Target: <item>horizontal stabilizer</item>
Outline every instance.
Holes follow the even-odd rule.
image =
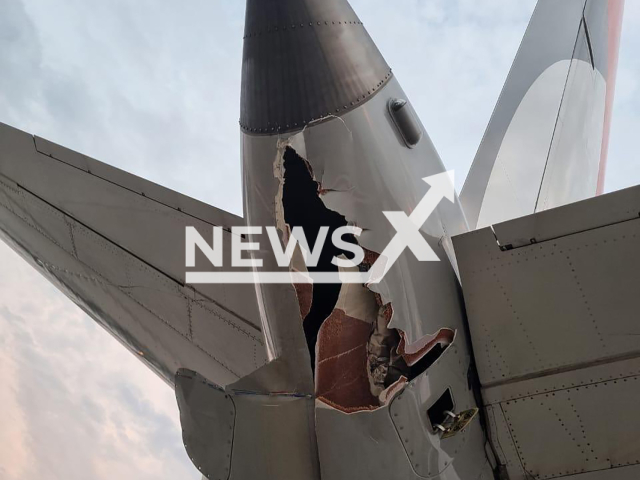
[[[255,291],[252,285],[185,285],[185,226],[195,227],[203,238],[212,238],[213,225],[224,227],[227,242],[230,227],[245,224],[242,219],[107,165],[0,123],[0,237],[85,311],[172,385],[178,368],[189,368],[200,371],[218,385],[226,385],[256,370],[267,361]],[[203,256],[196,259],[198,270],[214,269]]]
[[[640,186],[541,212],[464,234],[453,239],[459,266],[471,337],[491,436],[500,464],[505,465],[510,479],[557,478],[576,471],[576,478],[637,479],[640,471],[640,444],[637,440],[640,417],[633,412],[640,396],[640,325],[638,321],[638,297],[640,281]]]

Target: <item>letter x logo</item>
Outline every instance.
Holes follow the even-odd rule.
[[[383,212],[386,217],[396,230],[396,234],[371,269],[372,283],[378,282],[384,277],[406,248],[410,249],[419,261],[439,261],[438,257],[419,231],[444,197],[454,203],[455,195],[453,176],[453,172],[445,172],[422,179],[431,186],[429,190],[410,215],[401,211]]]

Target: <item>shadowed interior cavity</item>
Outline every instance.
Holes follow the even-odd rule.
[[[295,227],[302,227],[311,249],[323,225],[330,228],[326,239],[330,239],[334,231],[339,228],[348,225],[345,217],[327,208],[318,196],[320,186],[314,179],[308,163],[298,155],[292,147],[286,147],[284,155],[284,176],[283,199],[284,215],[285,221],[291,229]],[[319,284],[313,286],[310,307],[303,321],[304,330],[311,357],[311,367],[315,372],[315,349],[319,331],[323,323],[332,313],[340,293],[341,284]],[[346,253],[335,247],[332,242],[326,241],[322,249],[317,266],[313,267],[307,267],[310,272],[338,272],[338,267],[331,262],[333,257]],[[350,242],[355,243],[353,236],[345,236],[345,240]]]

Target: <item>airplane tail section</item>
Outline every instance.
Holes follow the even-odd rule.
[[[479,228],[591,197],[602,193],[608,145],[624,0],[539,0],[537,6],[461,194],[461,201],[471,229]]]

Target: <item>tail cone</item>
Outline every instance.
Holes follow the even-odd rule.
[[[242,74],[241,127],[245,132],[255,134],[269,134],[299,130],[312,121],[331,115],[341,115],[365,102],[379,90],[391,76],[391,70],[347,0],[247,0]]]

